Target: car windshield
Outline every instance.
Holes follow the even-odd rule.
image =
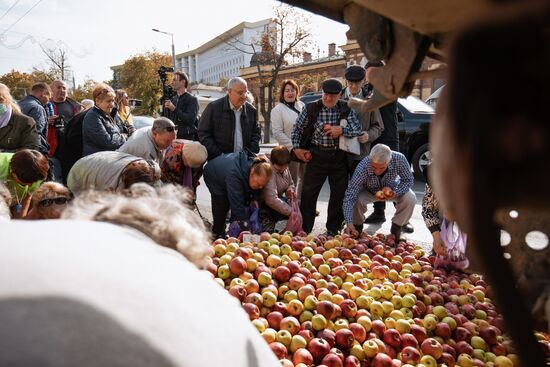
[[[418,98],[413,96],[409,96],[406,98],[399,98],[399,103],[404,107],[411,113],[430,113],[432,114],[436,112],[432,107],[424,102]]]

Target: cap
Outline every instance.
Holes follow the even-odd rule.
[[[184,144],[182,150],[182,157],[185,165],[192,168],[200,167],[207,159],[208,156],[206,148],[203,145],[196,141],[184,140]]]
[[[331,94],[338,94],[342,92],[343,86],[341,82],[337,79],[333,78],[325,80],[322,84],[322,89],[324,93]]]
[[[346,69],[345,74],[345,79],[352,82],[363,81],[366,73],[364,68],[359,65],[351,65]]]

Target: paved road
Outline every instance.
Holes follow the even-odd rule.
[[[421,204],[424,193],[424,182],[415,182],[413,189],[417,197],[417,201],[411,222],[415,229],[414,233],[410,234],[405,234],[404,237],[419,243],[426,244],[431,244],[432,237],[425,225],[421,213]],[[325,183],[319,196],[317,204],[317,209],[321,213],[316,219],[313,232],[319,234],[325,232],[325,227],[328,205],[328,201],[330,193],[328,182]],[[197,191],[197,202],[199,209],[204,216],[210,220],[212,219],[211,212],[211,206],[210,195],[202,179],[201,184]],[[380,225],[365,225],[365,230],[371,234],[376,232],[389,233],[391,224],[391,218],[396,209],[392,205],[387,205],[386,210],[386,222]],[[269,148],[263,148],[261,152],[268,152]],[[372,205],[369,205],[369,209],[372,210]]]

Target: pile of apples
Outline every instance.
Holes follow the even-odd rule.
[[[503,333],[503,321],[492,302],[490,289],[480,275],[451,272],[433,268],[434,258],[426,255],[422,247],[406,242],[396,243],[393,236],[370,236],[364,233],[358,240],[342,234],[332,238],[287,232],[283,234],[262,233],[258,243],[244,242],[245,232],[239,238],[219,239],[213,242],[213,253],[207,269],[228,292],[240,301],[249,318],[284,366],[369,367],[434,367],[441,366],[482,367],[505,367],[520,366],[511,342]],[[548,351],[549,341],[544,334],[536,334]]]

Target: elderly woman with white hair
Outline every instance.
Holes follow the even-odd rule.
[[[383,144],[379,144],[372,148],[370,154],[359,163],[345,193],[343,204],[343,209],[346,226],[345,232],[357,237],[362,230],[368,204],[377,201],[390,201],[396,203],[396,213],[392,219],[391,232],[399,241],[402,228],[411,219],[416,201],[416,196],[412,190],[413,178],[409,163],[403,154],[393,151],[387,146]]]
[[[160,117],[155,119],[152,126],[137,130],[117,151],[127,153],[142,158],[152,160],[160,164],[161,164],[164,154],[166,150],[176,138],[175,125],[171,120],[165,117]]]

